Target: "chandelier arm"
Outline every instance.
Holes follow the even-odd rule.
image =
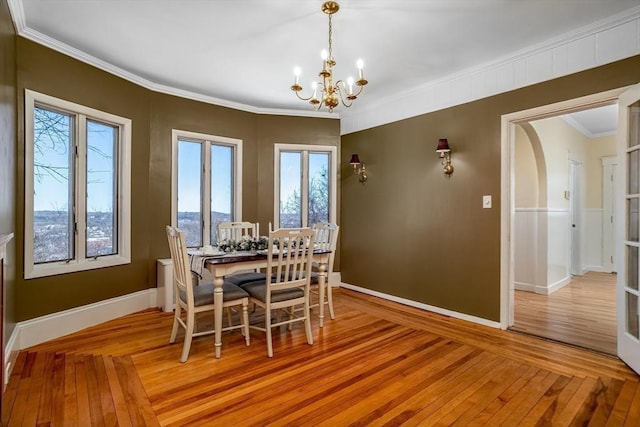
[[[357,92],[356,92],[352,95],[356,97],[359,96],[362,91],[363,91],[364,87],[365,86],[358,86],[358,88]]]
[[[296,96],[301,100],[306,101],[310,100],[311,99],[313,95],[309,95],[311,96],[305,98],[305,97],[300,96],[299,91],[295,91]]]
[[[351,95],[346,89],[346,84],[343,80],[339,80],[336,84],[337,85],[342,84],[341,88],[344,93],[345,94],[346,94],[345,98],[353,97],[352,98],[352,100],[356,99],[364,89],[364,86],[358,86],[356,85],[358,89],[355,93],[351,93]]]
[[[294,92],[299,99],[304,101],[308,101],[312,99],[313,97],[313,91],[310,96],[306,97],[301,96],[300,93],[303,89],[302,88],[298,91],[293,90],[295,91]],[[321,94],[324,93],[325,89],[325,84],[322,82],[318,82],[317,85],[317,89]]]
[[[345,107],[349,108],[352,104],[353,99],[349,99],[349,96],[347,91],[346,90],[345,83],[343,80],[339,80],[336,82],[336,86],[338,94],[340,101]],[[349,101],[349,103],[345,102],[345,99]]]

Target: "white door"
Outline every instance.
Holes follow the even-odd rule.
[[[569,200],[570,218],[569,231],[570,239],[569,245],[570,275],[582,275],[581,250],[581,220],[580,216],[581,206],[581,185],[580,187],[582,168],[582,164],[574,160],[569,160],[569,190],[568,194]]]
[[[640,83],[621,95],[619,99],[618,152],[621,157],[620,177],[625,189],[620,192],[624,197],[618,197],[618,211],[623,219],[619,222],[624,226],[618,228],[619,237],[618,242],[622,242],[618,247],[617,314],[617,330],[618,356],[636,372],[640,373],[640,200]]]
[[[602,267],[604,272],[616,273],[617,260],[615,254],[616,248],[615,231],[617,226],[616,222],[617,216],[615,207],[617,190],[619,184],[619,180],[617,176],[618,170],[617,156],[602,157],[603,175],[603,190],[602,243]]]

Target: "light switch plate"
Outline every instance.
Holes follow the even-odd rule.
[[[482,207],[486,209],[488,208],[492,208],[492,196],[490,195],[485,195],[483,196]]]

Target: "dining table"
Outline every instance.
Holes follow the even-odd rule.
[[[266,251],[252,251],[250,252],[235,252],[209,256],[203,253],[195,256],[201,256],[202,265],[210,272],[214,279],[214,314],[215,358],[221,358],[222,339],[223,307],[223,289],[224,277],[233,273],[250,270],[263,269],[267,268],[268,256]],[[313,261],[317,266],[319,294],[319,326],[323,328],[324,310],[325,284],[327,280],[327,266],[332,251],[317,249],[313,253]]]

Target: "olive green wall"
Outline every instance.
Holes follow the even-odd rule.
[[[255,188],[257,159],[255,114],[212,105],[159,93],[152,93],[151,129],[151,137],[149,179],[149,193],[156,213],[150,220],[151,231],[150,236],[149,276],[151,280],[151,284],[155,283],[155,259],[170,257],[165,228],[171,221],[171,177],[172,129],[183,130],[239,139],[243,139],[243,218],[256,218]]]
[[[343,136],[341,151],[343,159],[355,152],[366,162],[369,178],[365,185],[360,185],[356,178],[345,174],[342,179],[341,242],[341,273],[343,282],[391,295],[493,321],[500,321],[500,239],[501,115],[596,93],[637,83],[640,79],[640,55],[632,58],[576,74],[458,106]],[[438,138],[447,137],[453,152],[451,161],[456,169],[450,178],[445,178],[435,150]],[[492,195],[493,209],[482,209],[482,195]]]
[[[268,227],[268,222],[273,222],[274,214],[274,144],[281,143],[319,145],[338,146],[340,142],[340,125],[339,120],[331,119],[322,119],[281,116],[260,115],[257,120],[258,132],[258,144],[259,154],[257,192],[258,210],[257,217],[262,226]],[[336,212],[338,216],[337,220],[339,224],[340,201],[340,189],[338,185],[337,206]],[[334,270],[339,271],[339,255],[334,263]],[[340,170],[336,178],[340,180]],[[339,156],[337,165],[341,164]]]
[[[171,221],[171,196],[170,192],[171,180],[171,130],[177,129],[239,139],[243,140],[243,164],[242,219],[260,223],[261,234],[266,234],[269,221],[273,222],[273,161],[274,143],[318,144],[338,146],[339,142],[339,120],[283,116],[262,115],[211,105],[157,93],[152,95],[152,136],[152,142],[150,158],[150,193],[159,214],[152,219],[152,225],[150,259],[150,276],[155,282],[155,259],[170,257],[164,227]]]
[[[18,118],[18,192],[17,212],[18,218],[24,218],[24,94],[25,88],[127,118],[132,119],[132,139],[131,150],[132,162],[131,261],[128,265],[28,280],[24,280],[22,272],[17,275],[17,293],[16,309],[18,320],[24,320],[149,288],[148,270],[150,217],[157,214],[149,190],[149,154],[150,150],[149,119],[149,91],[129,82],[18,36],[17,52],[19,113]],[[21,223],[16,235],[18,265],[23,266],[23,228]]]
[[[1,0],[0,5],[0,235],[15,233],[16,221],[15,204],[16,172],[16,33],[11,18],[6,0]],[[4,340],[1,344],[5,347],[8,339],[14,330],[16,321],[15,308],[15,276],[16,268],[15,245],[15,235],[13,240],[9,242],[3,273],[4,277],[4,293],[3,297],[4,305]]]
[[[178,129],[234,138],[243,139],[243,220],[261,221],[261,229],[266,231],[268,222],[272,220],[273,165],[261,166],[264,157],[273,158],[273,142],[339,144],[339,120],[261,115],[222,107],[151,91],[18,36],[17,54],[18,68],[19,136],[24,134],[24,92],[25,88],[132,119],[132,262],[128,265],[37,279],[24,280],[19,273],[17,279],[17,320],[23,320],[154,287],[156,280],[156,259],[170,257],[164,227],[171,221],[171,129]],[[24,139],[20,136],[18,143],[19,161],[17,218],[23,218],[24,158]],[[19,245],[17,252],[19,266],[23,263],[22,224],[16,235]]]

